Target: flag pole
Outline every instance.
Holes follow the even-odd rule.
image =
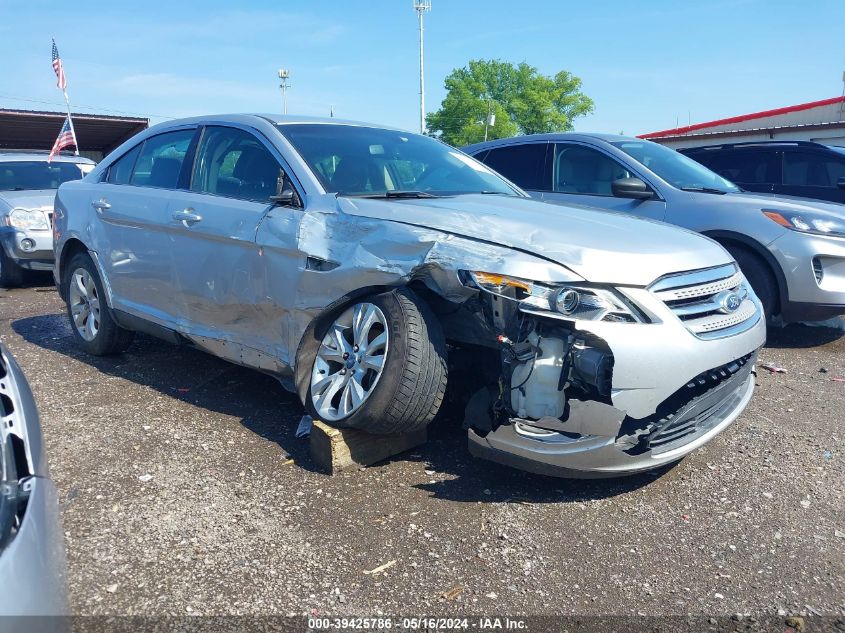
[[[79,157],[79,148],[75,131],[74,125],[72,119],[68,95],[66,89],[63,92],[65,99],[67,108],[68,118],[69,124],[74,141],[74,148],[75,146],[74,154]]]
[[[53,67],[58,79],[57,85],[62,91],[66,102],[68,122],[71,132],[75,149],[73,153],[79,157],[79,146],[72,119],[67,90],[67,84],[62,62],[55,42],[55,38],[52,38],[52,45]]]

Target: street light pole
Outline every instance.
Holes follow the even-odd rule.
[[[290,76],[290,73],[288,69],[278,69],[278,77],[280,80],[280,88],[282,92],[283,102],[283,112],[286,116],[287,112],[287,98],[288,80]]]
[[[413,8],[417,11],[419,23],[419,56],[420,102],[420,133],[425,134],[425,98],[424,75],[424,13],[431,10],[431,0],[414,0]]]

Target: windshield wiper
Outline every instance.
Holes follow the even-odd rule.
[[[723,195],[728,193],[727,191],[716,188],[706,187],[689,186],[687,187],[680,187],[681,191],[699,192],[715,194]]]
[[[424,191],[406,190],[391,190],[380,193],[366,194],[346,194],[340,191],[337,195],[343,196],[364,198],[381,199],[388,199],[392,198],[401,199],[409,199],[432,198],[440,197]]]

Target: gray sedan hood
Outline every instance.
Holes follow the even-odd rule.
[[[723,248],[713,241],[690,231],[665,224],[592,209],[588,207],[554,205],[519,197],[477,194],[429,199],[386,200],[349,197],[338,197],[338,208],[346,214],[411,224],[518,249],[557,262],[591,282],[645,287],[658,278],[669,273],[712,267],[731,262],[731,258]]]
[[[805,212],[821,213],[840,220],[845,219],[845,205],[837,203],[799,197],[751,192],[743,192],[739,193],[727,194],[723,197],[730,202],[740,201],[745,205],[760,205],[760,209],[789,211],[798,213]]]
[[[7,207],[10,209],[16,207],[21,207],[29,209],[38,208],[53,207],[56,194],[56,189],[50,189],[46,190],[1,191],[0,192],[0,208]]]

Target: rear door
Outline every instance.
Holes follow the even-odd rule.
[[[838,183],[840,179],[845,179],[845,157],[841,157],[833,152],[817,151],[790,148],[784,151],[783,166],[783,184],[775,187],[775,193],[826,200],[837,202],[845,202],[845,190],[839,188]]]
[[[175,319],[175,301],[168,214],[170,199],[176,189],[187,181],[183,170],[197,128],[191,127],[153,136],[129,151],[111,165],[103,180],[94,187],[91,203],[99,217],[95,246],[111,288],[115,308],[171,327]]]
[[[659,220],[663,220],[665,213],[665,203],[662,199],[638,200],[614,197],[611,186],[614,180],[631,177],[642,178],[619,161],[598,149],[577,143],[557,143],[554,147],[551,173],[552,191],[544,195],[544,200],[562,203],[577,203]]]
[[[489,167],[520,187],[533,197],[542,199],[543,194],[551,190],[547,167],[547,157],[550,145],[547,141],[504,146],[491,149],[476,156]]]
[[[278,263],[279,253],[267,253],[255,243],[259,226],[271,212],[276,220],[283,215],[291,221],[282,225],[297,226],[301,210],[273,205],[270,198],[276,194],[278,181],[286,173],[275,149],[264,139],[249,129],[231,126],[208,126],[203,129],[198,145],[189,191],[178,191],[171,199],[168,214],[173,243],[174,273],[178,290],[179,327],[181,331],[214,340],[235,342],[230,348],[214,347],[217,354],[248,364],[263,365],[259,360],[241,357],[246,353],[240,345],[275,356],[274,346],[284,340],[281,330],[283,326],[268,298],[268,285],[279,284],[288,292],[295,293],[295,272],[306,262],[289,260],[273,269],[273,280],[267,268],[269,254]],[[290,231],[291,248],[295,249],[296,231]]]

